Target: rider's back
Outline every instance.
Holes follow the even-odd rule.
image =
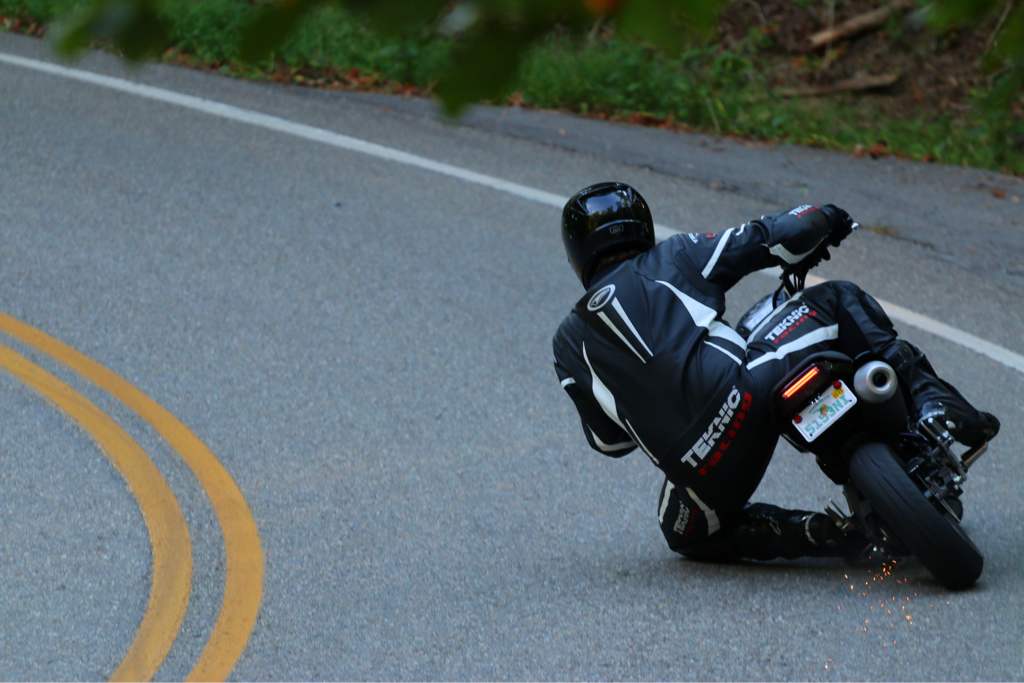
[[[693,475],[693,467],[681,461],[707,429],[735,387],[743,358],[742,339],[717,318],[724,307],[723,293],[707,283],[686,254],[687,235],[678,235],[600,275],[563,321],[554,338],[555,361],[569,372],[584,394],[595,401],[671,476]]]

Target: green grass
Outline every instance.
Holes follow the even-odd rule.
[[[525,102],[539,106],[628,117],[630,112],[642,112],[657,118],[669,118],[697,129],[761,140],[790,142],[842,150],[878,148],[880,142],[888,152],[912,158],[1024,173],[1024,151],[1011,145],[1013,137],[1024,139],[1024,129],[1007,115],[987,112],[981,105],[970,115],[957,118],[940,115],[912,118],[881,117],[871,97],[784,99],[773,96],[755,65],[754,46],[733,53],[709,47],[691,50],[672,59],[635,45],[612,41],[580,50],[554,42],[536,51],[523,69],[519,86]]]
[[[256,71],[269,72],[275,68],[275,61],[297,69],[356,69],[377,74],[383,79],[420,85],[429,83],[448,53],[448,45],[429,41],[425,38],[399,40],[381,38],[364,28],[348,14],[335,7],[326,7],[301,22],[295,32],[266,64],[258,65]],[[236,0],[166,0],[164,4],[172,26],[172,37],[177,49],[205,63],[229,64],[245,70],[239,63],[240,49],[238,37],[250,11],[250,4]]]
[[[1024,173],[1024,149],[1012,140],[1024,140],[1024,128],[1010,117],[987,114],[982,110],[956,117],[936,115],[905,119],[882,118],[868,97],[786,100],[773,97],[757,67],[758,38],[754,37],[731,52],[712,47],[694,48],[672,58],[628,41],[597,39],[581,45],[553,37],[532,51],[523,64],[515,88],[525,105],[621,118],[640,113],[645,120],[665,119],[694,129],[763,140],[791,142],[844,150],[877,147],[883,140],[887,151],[908,157]],[[389,83],[411,84],[429,92],[450,58],[451,42],[435,36],[382,37],[368,30],[352,16],[335,7],[322,8],[306,18],[273,57],[258,65],[242,65],[238,38],[253,6],[244,0],[161,0],[162,12],[169,18],[174,49],[192,62],[250,78],[291,77],[300,70],[306,81],[320,73],[328,82],[358,68],[362,85],[380,87]],[[0,15],[49,22],[77,4],[74,0],[0,0]]]

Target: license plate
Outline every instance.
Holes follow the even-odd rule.
[[[857,402],[856,397],[844,382],[838,381],[839,387],[831,386],[818,396],[793,419],[793,424],[807,442],[812,442],[854,406]]]

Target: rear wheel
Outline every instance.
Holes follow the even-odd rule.
[[[850,463],[850,478],[862,496],[870,502],[872,509],[882,523],[945,586],[952,589],[968,588],[978,580],[983,568],[983,556],[952,515],[942,512],[929,502],[907,473],[901,467],[887,446],[877,443],[862,445],[854,454]]]

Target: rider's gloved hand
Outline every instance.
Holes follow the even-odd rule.
[[[819,208],[825,216],[828,222],[830,233],[827,239],[828,244],[836,248],[854,229],[855,224],[849,213],[833,204],[827,204]]]

